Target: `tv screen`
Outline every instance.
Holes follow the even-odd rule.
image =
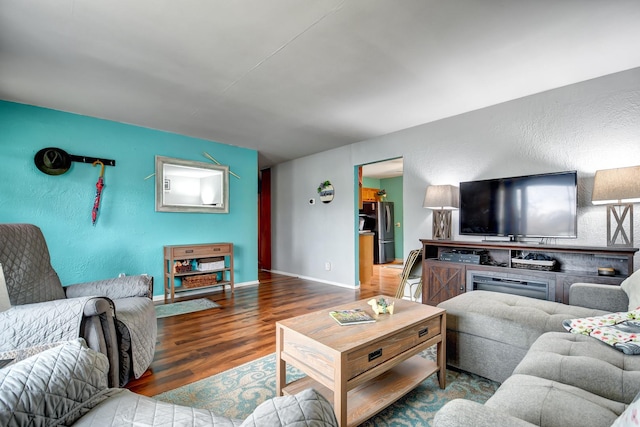
[[[577,171],[474,181],[460,182],[460,198],[459,227],[461,235],[572,238],[577,237]]]

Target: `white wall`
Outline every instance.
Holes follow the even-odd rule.
[[[272,270],[311,278],[336,284],[353,286],[354,280],[355,223],[354,186],[354,170],[349,159],[351,155],[349,146],[323,153],[319,156],[312,156],[279,165],[272,172]],[[317,191],[318,186],[327,179],[333,184],[335,193],[332,203],[321,203]],[[325,262],[331,263],[331,270],[325,270]],[[309,204],[310,199],[314,199],[316,204]]]
[[[273,211],[273,270],[348,286],[356,286],[354,166],[400,156],[404,157],[404,254],[420,246],[419,238],[431,238],[431,211],[421,208],[426,186],[432,184],[457,184],[463,181],[577,169],[579,181],[578,239],[562,240],[562,244],[606,246],[606,207],[592,206],[590,200],[595,170],[640,165],[640,68],[580,83],[434,122],[275,166],[272,171]],[[337,190],[333,203],[309,205],[308,198],[317,197],[315,192],[319,182],[329,179]],[[454,240],[471,240],[466,236],[458,236],[458,216],[454,211]],[[640,212],[635,216],[636,246],[640,243]],[[324,271],[324,262],[332,261],[332,271]],[[640,265],[640,258],[636,256],[636,266]]]

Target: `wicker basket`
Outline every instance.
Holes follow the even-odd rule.
[[[515,258],[511,258],[513,268],[534,270],[543,271],[553,271],[556,266],[556,260],[530,260]]]
[[[174,272],[177,273],[182,273],[191,272],[192,270],[192,269],[191,265],[175,265],[174,268]]]
[[[206,286],[215,285],[217,282],[217,274],[204,274],[202,275],[198,275],[183,277],[182,280],[182,286],[186,288],[196,288]]]

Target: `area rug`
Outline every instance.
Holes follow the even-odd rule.
[[[261,402],[275,396],[275,354],[271,354],[238,367],[196,382],[155,396],[158,400],[211,410],[217,414],[244,420]],[[362,424],[363,427],[396,426],[431,426],[434,415],[446,402],[458,398],[462,398],[484,403],[495,391],[500,384],[469,373],[447,370],[447,385],[444,390],[440,390],[436,374],[422,382],[418,387],[368,421]],[[303,373],[287,365],[287,382],[302,377]],[[420,355],[434,360],[434,346]]]
[[[217,303],[205,298],[183,301],[170,304],[157,305],[155,306],[156,318],[161,318],[194,312],[220,307]]]

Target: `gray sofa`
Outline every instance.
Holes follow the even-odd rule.
[[[563,320],[604,315],[613,312],[625,312],[629,310],[629,296],[623,287],[589,284],[573,284],[570,290],[570,305],[513,295],[482,291],[467,292],[438,305],[447,310],[447,361],[450,366],[480,375],[502,383],[498,390],[484,405],[466,400],[454,400],[445,405],[435,416],[434,425],[439,427],[462,426],[610,426],[619,418],[640,392],[640,356],[625,354],[589,336],[568,333],[562,325]]]
[[[0,353],[9,352],[81,337],[85,339],[89,347],[106,355],[110,361],[109,382],[111,386],[123,386],[132,377],[139,378],[150,365],[154,356],[157,333],[157,323],[152,299],[152,278],[144,275],[115,278],[63,287],[57,274],[51,265],[49,252],[42,231],[32,224],[0,224],[0,263],[5,279],[10,308],[0,311]]]
[[[171,404],[136,394],[124,389],[108,387],[107,381],[109,362],[104,354],[88,349],[81,338],[48,349],[0,369],[0,425],[5,426],[27,425],[93,427],[118,426],[215,426],[222,427],[245,426],[249,427],[298,426],[330,427],[338,426],[331,404],[311,388],[296,395],[273,398],[263,403],[244,421],[219,416],[210,411]]]

